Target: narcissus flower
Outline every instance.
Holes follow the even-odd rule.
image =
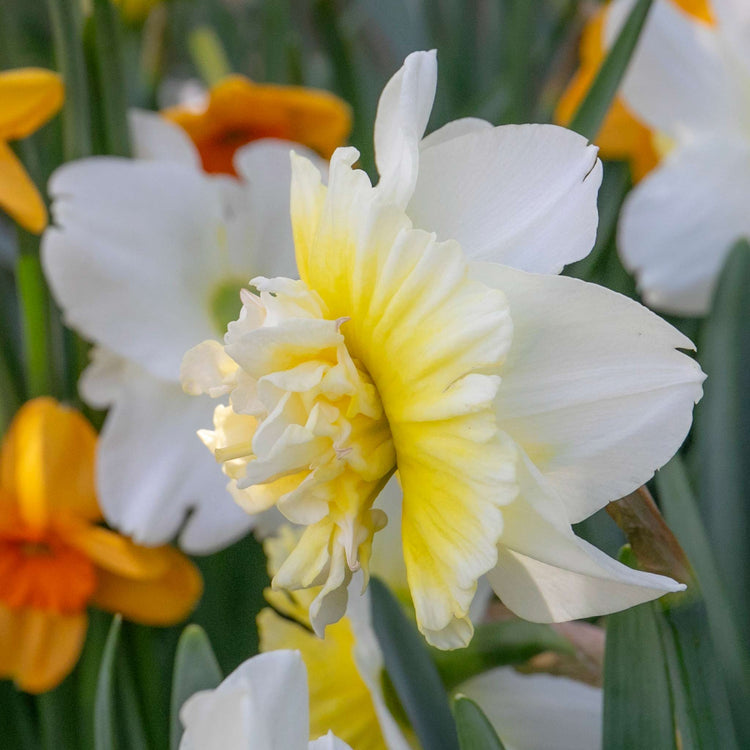
[[[608,160],[629,160],[634,180],[640,180],[657,165],[665,150],[665,142],[658,132],[652,130],[633,113],[622,97],[617,97],[613,103],[601,128],[594,141],[600,148],[601,155]],[[560,124],[567,125],[586,95],[606,55],[604,22],[607,8],[602,6],[594,13],[584,29],[580,45],[580,67],[560,100],[554,117]],[[707,0],[664,0],[673,2],[686,12],[707,23],[712,22],[712,14]]]
[[[750,235],[750,63],[750,4],[736,0],[713,0],[716,25],[709,26],[662,0],[654,4],[625,79],[622,91],[627,104],[646,125],[668,138],[672,146],[666,159],[627,197],[620,220],[618,242],[624,265],[635,273],[644,300],[654,308],[681,315],[701,315],[708,311],[719,272],[734,242]],[[607,33],[613,38],[631,6],[629,0],[612,4],[607,19]]]
[[[8,141],[26,138],[49,120],[62,107],[64,92],[62,80],[55,72],[41,69],[30,68],[0,72],[0,209],[5,211],[22,226],[31,232],[40,233],[47,223],[47,212],[41,196],[22,165],[9,146]]]
[[[180,711],[180,718],[185,729],[180,745],[180,750],[244,750],[251,747],[260,750],[351,750],[350,746],[330,733],[308,743],[309,730],[307,680],[305,667],[298,653],[287,650],[258,655],[244,662],[215,689],[196,693],[187,700]]]
[[[293,157],[291,212],[300,280],[256,278],[251,282],[260,295],[244,292],[241,317],[229,326],[224,346],[209,340],[186,354],[182,385],[190,392],[230,396],[230,405],[216,408],[213,430],[202,435],[235,484],[239,500],[251,513],[275,506],[291,521],[307,527],[296,548],[273,579],[276,587],[295,588],[323,585],[309,610],[316,631],[343,616],[351,573],[362,568],[366,579],[373,536],[387,521],[372,503],[397,467],[403,488],[402,537],[408,581],[420,629],[437,646],[465,645],[473,633],[468,613],[480,576],[487,573],[498,596],[521,617],[541,621],[567,620],[618,610],[680,588],[673,580],[625,568],[574,536],[571,525],[640,485],[670,458],[687,433],[703,376],[695,362],[675,349],[692,347],[691,342],[642,306],[605,289],[568,278],[519,270],[555,271],[590,250],[596,225],[595,199],[601,170],[594,150],[578,135],[554,126],[493,127],[477,120],[453,122],[422,141],[436,83],[434,54],[412,55],[383,92],[375,131],[380,183],[374,188],[365,173],[354,169],[356,149],[339,149],[332,158],[327,189],[317,169],[304,157]],[[509,265],[477,261],[492,257]]]
[[[329,92],[304,87],[269,84],[257,84],[240,75],[230,75],[211,88],[205,107],[197,108],[193,105],[179,106],[164,111],[163,115],[184,129],[197,147],[205,170],[212,173],[236,174],[233,159],[238,148],[252,141],[265,138],[272,138],[301,143],[328,160],[336,148],[345,142],[351,128],[351,110],[347,104]]]
[[[233,503],[225,491],[226,480],[194,433],[209,420],[214,406],[210,399],[190,399],[179,385],[179,366],[184,351],[208,336],[219,337],[240,308],[239,288],[256,273],[289,274],[296,273],[288,208],[290,176],[289,144],[264,139],[240,149],[235,157],[240,178],[206,175],[200,168],[197,151],[182,131],[153,113],[133,114],[132,131],[136,160],[102,157],[73,162],[57,170],[50,181],[54,222],[43,238],[42,261],[47,278],[68,324],[97,345],[91,366],[84,373],[80,387],[85,400],[100,408],[110,408],[99,443],[97,481],[100,500],[108,522],[145,545],[162,544],[180,534],[180,546],[193,553],[207,553],[223,547],[245,534],[254,522]]]
[[[72,670],[79,656],[87,628],[87,606],[95,606],[147,625],[171,625],[184,619],[194,607],[203,589],[200,574],[189,560],[171,547],[144,548],[99,525],[101,517],[94,486],[95,432],[82,415],[45,397],[25,403],[12,423],[0,450],[0,677],[12,678],[21,689],[34,693],[52,689]]]

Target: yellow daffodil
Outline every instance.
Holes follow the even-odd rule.
[[[336,147],[344,143],[351,129],[351,111],[347,104],[328,92],[301,87],[269,84],[257,84],[240,75],[230,75],[213,87],[204,108],[181,106],[166,110],[163,114],[186,131],[197,147],[205,170],[211,173],[236,174],[233,159],[236,149],[252,141],[269,138],[295,142],[307,146],[328,160]]]
[[[595,139],[603,157],[607,159],[629,161],[634,180],[640,180],[658,164],[664,149],[658,134],[634,114],[622,97],[616,97]],[[563,125],[568,124],[587,93],[606,55],[604,24],[607,6],[598,9],[587,23],[582,34],[579,51],[581,65],[560,100],[554,118]],[[714,21],[708,0],[665,0],[672,2],[697,19],[709,23]]]
[[[169,546],[145,548],[97,524],[102,519],[94,488],[95,431],[79,413],[48,398],[38,398],[23,405],[10,427],[0,451],[0,677],[12,677],[21,689],[36,693],[54,688],[74,667],[84,641],[87,625],[86,607],[92,605],[148,625],[171,625],[186,617],[203,591],[200,574],[188,559]]]
[[[62,107],[64,92],[62,80],[56,73],[41,69],[30,68],[0,72],[0,207],[30,232],[40,233],[47,224],[47,212],[41,196],[22,165],[9,146],[8,141],[26,138],[50,119]]]
[[[331,160],[328,187],[310,160],[293,157],[291,215],[300,280],[256,278],[251,281],[258,295],[245,291],[240,319],[230,324],[223,345],[210,340],[190,350],[183,361],[182,382],[187,392],[229,397],[229,405],[216,407],[213,430],[201,434],[232,480],[236,500],[252,514],[274,507],[306,530],[274,578],[276,588],[322,587],[308,609],[316,632],[343,616],[351,574],[361,569],[366,583],[373,538],[388,518],[372,504],[397,468],[404,493],[401,528],[408,583],[420,629],[432,643],[447,648],[467,643],[473,631],[468,611],[483,573],[506,605],[525,618],[542,621],[566,620],[614,611],[680,588],[674,581],[621,566],[575,536],[570,525],[640,485],[674,453],[688,431],[703,377],[695,362],[675,349],[693,347],[690,341],[637,303],[594,285],[547,273],[528,273],[517,266],[554,269],[587,253],[601,167],[583,138],[555,126],[494,127],[477,120],[460,120],[423,139],[436,79],[434,53],[414,53],[387,86],[381,98],[375,134],[380,183],[374,188],[366,174],[352,168],[359,155],[355,149],[338,149]],[[517,265],[477,262],[488,257]]]

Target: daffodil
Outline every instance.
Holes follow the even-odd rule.
[[[664,151],[664,140],[634,115],[622,97],[616,97],[594,141],[600,148],[601,155],[608,159],[629,161],[634,180],[640,180],[657,165]],[[604,24],[607,11],[607,6],[597,9],[585,26],[579,48],[580,66],[560,100],[555,115],[556,120],[563,125],[569,123],[588,91],[606,55],[606,45]],[[707,0],[670,0],[686,12],[707,23],[712,22],[712,15]]]
[[[238,320],[229,325],[224,345],[209,340],[187,353],[183,365],[183,386],[190,392],[229,396],[229,405],[216,407],[213,430],[201,434],[234,483],[239,502],[252,513],[275,506],[292,522],[306,527],[299,543],[274,578],[275,586],[289,589],[323,585],[309,609],[316,632],[343,616],[351,573],[363,569],[365,583],[373,536],[388,520],[372,503],[397,467],[404,493],[401,527],[408,581],[420,629],[432,643],[446,648],[465,644],[473,634],[468,609],[484,573],[504,603],[522,617],[542,621],[567,620],[615,611],[681,588],[673,580],[624,567],[575,536],[570,525],[641,485],[674,453],[689,429],[703,376],[693,359],[675,350],[693,348],[689,340],[639,304],[602,288],[549,273],[586,254],[594,238],[600,165],[584,138],[555,126],[491,126],[480,121],[456,121],[422,140],[435,88],[435,55],[412,55],[382,93],[375,133],[380,182],[373,188],[366,174],[354,169],[356,149],[338,149],[332,158],[327,188],[315,166],[302,156],[293,157],[291,214],[300,279],[254,277]]]
[[[68,324],[97,345],[80,385],[83,397],[93,406],[110,409],[98,448],[97,481],[101,504],[108,522],[145,545],[163,544],[179,533],[182,548],[201,554],[221,548],[247,533],[254,522],[231,501],[225,489],[226,480],[194,434],[211,416],[213,405],[210,399],[190,399],[179,385],[179,366],[184,351],[208,336],[219,337],[240,306],[239,289],[254,273],[295,274],[289,210],[289,144],[267,140],[250,144],[235,154],[239,179],[203,173],[195,147],[180,129],[153,114],[143,112],[132,115],[135,160],[101,157],[74,162],[57,170],[50,181],[54,221],[42,240],[42,260],[47,279]]]
[[[260,647],[265,653],[287,648],[298,650],[308,670],[310,685],[310,734],[313,738],[331,730],[357,750],[406,750],[419,747],[418,740],[403,716],[397,720],[384,693],[383,658],[371,621],[369,596],[357,596],[356,588],[362,583],[356,575],[350,585],[352,592],[345,617],[327,629],[323,641],[311,632],[308,609],[317,592],[309,590],[286,592],[267,590],[265,595],[272,607],[262,610],[258,617]],[[524,676],[509,668],[499,668],[483,673],[458,686],[455,692],[469,695],[484,709],[506,747],[516,750],[595,750],[601,746],[602,691],[566,678],[543,675]],[[371,568],[397,593],[406,587],[398,523],[394,523],[376,537]],[[275,574],[293,548],[299,534],[288,526],[283,526],[264,542],[270,575]],[[393,518],[400,507],[400,490],[393,480],[378,498],[377,505]]]
[[[47,224],[47,212],[40,194],[9,145],[8,141],[26,138],[44,124],[59,110],[63,103],[64,89],[61,77],[52,71],[33,68],[27,68],[0,72],[0,209],[4,210],[22,226],[32,233],[40,233]]]
[[[223,79],[210,89],[207,100],[202,106],[182,105],[164,111],[164,116],[184,129],[198,149],[204,169],[208,172],[235,174],[234,154],[240,146],[259,139],[270,138],[301,143],[328,160],[336,147],[344,143],[351,129],[351,111],[347,104],[329,92],[304,87],[254,83],[242,75],[233,74]]]
[[[179,750],[244,750],[251,747],[260,750],[351,750],[347,744],[329,733],[309,743],[307,676],[304,664],[298,653],[286,650],[256,656],[244,662],[215,689],[195,693],[181,706],[180,717],[184,730]]]
[[[144,548],[100,525],[101,517],[94,485],[95,432],[82,415],[45,397],[25,403],[14,419],[0,449],[0,677],[13,678],[21,689],[36,693],[52,689],[74,668],[86,634],[88,605],[123,614],[126,618],[149,625],[171,625],[187,617],[202,592],[201,576],[190,561],[171,547]]]
[[[734,0],[714,0],[711,5],[717,22],[711,26],[680,10],[667,1],[655,2],[621,89],[626,102],[639,118],[670,144],[665,160],[628,196],[620,219],[618,242],[624,265],[635,273],[644,301],[658,309],[681,315],[702,315],[708,310],[718,274],[734,241],[750,235],[750,115],[750,5]],[[619,0],[610,6],[606,28],[608,39],[613,38],[631,6],[629,0]]]

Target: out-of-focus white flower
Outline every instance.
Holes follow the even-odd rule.
[[[329,187],[308,159],[293,158],[292,221],[300,280],[256,278],[260,296],[246,294],[240,319],[231,324],[223,347],[208,341],[187,354],[182,381],[190,392],[230,395],[230,406],[215,410],[215,430],[203,432],[204,441],[224,463],[245,508],[256,511],[274,505],[292,521],[307,527],[295,550],[275,576],[274,586],[289,588],[323,585],[309,612],[317,632],[343,615],[352,571],[367,571],[373,537],[386,518],[372,503],[396,467],[403,485],[402,538],[409,586],[421,631],[437,646],[454,647],[467,643],[473,630],[468,615],[479,579],[484,573],[503,602],[523,618],[540,621],[570,620],[618,610],[681,588],[672,580],[624,567],[574,535],[571,525],[638,487],[671,457],[686,435],[704,377],[695,362],[675,349],[692,347],[691,342],[642,306],[600,287],[564,277],[528,273],[520,268],[551,272],[587,253],[597,226],[595,201],[600,172],[595,152],[580,136],[555,126],[495,128],[475,121],[457,121],[420,141],[434,92],[435,55],[412,54],[383,92],[375,134],[381,181],[374,189],[364,173],[351,169],[359,154],[353,149],[338,149],[331,162]],[[494,257],[518,267],[471,259]]]
[[[619,229],[619,247],[625,266],[634,272],[645,301],[654,308],[681,315],[702,315],[708,311],[717,277],[733,243],[750,233],[750,5],[744,0],[712,0],[716,23],[711,25],[684,12],[666,0],[656,0],[625,78],[622,92],[627,103],[639,119],[661,135],[665,156],[658,167],[631,192],[624,206]],[[606,30],[611,42],[632,7],[632,0],[616,0],[608,11]]]
[[[41,257],[47,277],[67,323],[97,345],[80,385],[83,397],[97,408],[110,408],[98,449],[97,485],[103,510],[110,523],[143,544],[160,544],[180,533],[180,544],[189,552],[206,553],[222,547],[245,534],[254,522],[227,497],[225,478],[194,434],[209,419],[214,407],[209,398],[191,399],[179,387],[179,365],[184,352],[204,338],[219,338],[240,307],[239,289],[258,273],[296,275],[289,214],[289,143],[262,140],[245,146],[236,156],[238,179],[205,175],[194,147],[182,130],[151,113],[134,113],[131,126],[136,160],[100,157],[74,162],[59,169],[50,181],[55,226],[45,233]]]
[[[305,750],[351,750],[348,745],[330,733],[309,743],[309,714],[306,669],[298,651],[281,650],[256,656],[244,662],[215,689],[196,693],[183,704],[180,715],[184,731],[179,750]]]

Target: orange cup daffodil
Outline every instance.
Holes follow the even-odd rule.
[[[94,471],[96,432],[80,413],[45,397],[26,402],[14,419],[0,449],[0,676],[14,679],[19,688],[36,694],[53,688],[73,669],[81,650],[87,629],[87,606],[92,605],[146,625],[171,625],[188,616],[203,591],[199,572],[187,558],[170,546],[144,548],[99,524],[102,518],[95,492]]]
[[[195,144],[200,154],[204,169],[210,173],[236,174],[233,164],[234,153],[240,147],[252,141],[264,138],[272,138],[296,142],[307,146],[328,160],[336,148],[344,143],[351,129],[351,110],[347,104],[329,92],[301,87],[269,84],[257,84],[240,75],[233,74],[226,77],[211,89],[205,106],[199,109],[192,106],[175,107],[162,112],[166,117],[183,128]]]
[[[601,156],[607,159],[629,161],[634,181],[640,180],[658,164],[662,154],[662,149],[658,134],[653,132],[636,117],[619,96],[614,101],[602,126],[594,141],[599,146]],[[604,23],[607,6],[601,6],[587,22],[582,35],[579,50],[580,66],[560,100],[554,116],[560,125],[567,125],[588,92],[606,55],[604,40]],[[713,16],[708,0],[670,0],[686,12],[708,23],[713,23]]]
[[[42,69],[28,68],[0,72],[0,207],[22,226],[33,233],[41,233],[47,223],[47,212],[40,194],[21,163],[8,145],[8,141],[25,138],[45,124],[62,106],[64,94],[62,79],[54,72]]]

